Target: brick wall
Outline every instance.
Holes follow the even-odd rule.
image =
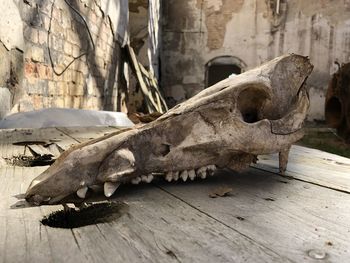
[[[118,71],[121,60],[120,44],[116,40],[109,16],[105,15],[99,5],[100,1],[77,0],[69,1],[86,19],[95,46],[93,50],[88,32],[81,18],[62,0],[56,0],[52,9],[53,0],[20,0],[17,5],[23,25],[23,35],[24,43],[23,50],[16,49],[23,55],[23,74],[16,73],[15,79],[16,93],[12,95],[16,98],[12,106],[12,112],[23,111],[51,107],[62,107],[92,109],[117,110],[119,104],[117,93],[119,82]],[[54,74],[54,70],[59,73],[76,57],[83,53],[88,53],[73,62],[61,75]],[[50,46],[52,64],[49,55],[48,46]],[[51,21],[51,32],[48,38],[48,33]]]

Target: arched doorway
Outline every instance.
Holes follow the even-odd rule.
[[[235,57],[229,56],[221,56],[213,59],[209,61],[206,65],[206,88],[211,86],[224,79],[225,79],[231,75],[235,74],[237,75],[243,72],[246,65],[239,59]]]

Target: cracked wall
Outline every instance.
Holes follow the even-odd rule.
[[[128,42],[128,1],[124,0],[116,2],[109,0],[79,0],[69,1],[74,8],[80,12],[86,21],[94,43],[94,49],[83,21],[63,0],[9,0],[1,5],[0,10],[3,14],[0,20],[0,94],[1,100],[0,117],[10,113],[53,107],[60,107],[113,110],[123,110],[122,103],[118,89],[120,81],[121,46]],[[74,63],[67,67],[74,59]],[[49,27],[51,32],[48,37]],[[47,49],[50,45],[50,53]]]
[[[277,11],[277,0],[241,0],[237,1],[223,0],[168,0],[163,2],[162,56],[162,85],[169,103],[173,105],[190,97],[205,88],[205,65],[212,59],[222,56],[232,56],[240,60],[245,66],[244,70],[250,69],[284,53],[296,53],[310,57],[311,61],[315,67],[313,72],[308,81],[310,90],[311,106],[308,120],[324,120],[324,106],[325,94],[331,75],[338,69],[334,62],[345,63],[350,60],[350,0],[316,0],[304,1],[280,0]]]

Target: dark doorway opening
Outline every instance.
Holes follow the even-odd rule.
[[[218,82],[227,78],[231,75],[234,74],[240,74],[241,72],[241,68],[236,65],[221,65],[217,64],[219,65],[213,65],[208,67],[208,81],[207,86],[209,87],[217,83]]]
[[[209,87],[231,76],[232,75],[237,75],[242,73],[244,68],[245,68],[245,64],[239,59],[235,57],[227,56],[220,56],[222,57],[217,57],[209,61],[206,66],[206,87]]]

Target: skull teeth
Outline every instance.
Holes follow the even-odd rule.
[[[185,183],[188,177],[188,172],[189,171],[185,170],[181,172],[180,175],[180,176]]]
[[[133,178],[131,181],[131,183],[136,185],[140,183],[142,181],[141,177],[135,177],[137,178]]]
[[[193,181],[195,179],[196,175],[195,170],[190,170],[188,173],[189,178]]]
[[[80,188],[77,190],[77,196],[80,198],[84,199],[86,196],[87,190],[88,192],[88,188],[89,187],[85,186]]]
[[[173,178],[176,182],[179,178],[179,171],[177,171],[173,173]]]
[[[169,182],[171,182],[173,179],[173,172],[171,171],[167,173],[165,179]]]
[[[121,184],[119,183],[109,182],[105,182],[104,187],[104,193],[106,197],[111,197],[119,186]]]
[[[208,176],[212,176],[216,169],[216,165],[210,165],[201,167],[195,171],[196,170],[185,170],[180,172],[178,171],[170,171],[166,173],[165,178],[170,183],[172,180],[177,181],[180,177],[185,183],[188,179],[193,180],[197,177],[204,179]],[[120,183],[112,182],[105,182],[103,187],[105,196],[108,198],[112,196],[120,185]],[[150,183],[154,178],[153,173],[148,175],[144,175],[140,177],[136,177],[131,180],[131,184],[138,184],[141,182]],[[88,187],[82,184],[80,188],[76,191],[77,196],[83,199],[85,198],[88,190]],[[90,187],[94,190],[96,188]]]
[[[209,175],[212,176],[214,175],[216,169],[217,169],[215,165],[209,165],[208,167],[207,165],[207,170]]]
[[[192,180],[193,180],[197,177],[204,179],[208,176],[213,176],[216,169],[217,169],[215,165],[207,165],[209,166],[205,166],[201,167],[195,171],[196,170],[185,170],[180,172],[178,171],[170,171],[166,173],[165,178],[166,181],[171,182],[172,180],[177,181],[180,177],[183,181],[187,181],[188,177]]]
[[[150,183],[154,178],[155,177],[151,174],[147,176],[147,179],[149,179],[145,182]]]
[[[196,170],[185,170],[180,172],[178,171],[170,171],[166,173],[165,178],[170,183],[172,180],[177,181],[180,177],[185,183],[188,179],[193,180],[197,177],[204,179],[208,176],[212,176],[217,168],[215,165],[210,165],[201,167],[195,171]],[[120,183],[112,182],[105,182],[103,187],[105,196],[109,198],[112,196],[120,185]],[[150,183],[154,178],[153,173],[148,175],[144,175],[140,177],[136,177],[131,180],[131,184],[138,184],[141,182]],[[76,192],[77,196],[83,199],[85,198],[89,187],[82,185]],[[96,188],[90,187],[94,190]]]
[[[153,180],[154,176],[152,174],[145,176],[144,174],[141,178],[142,182],[149,183]]]
[[[196,172],[197,176],[203,179],[207,178],[206,177],[207,170],[207,166],[206,166],[199,168]]]

